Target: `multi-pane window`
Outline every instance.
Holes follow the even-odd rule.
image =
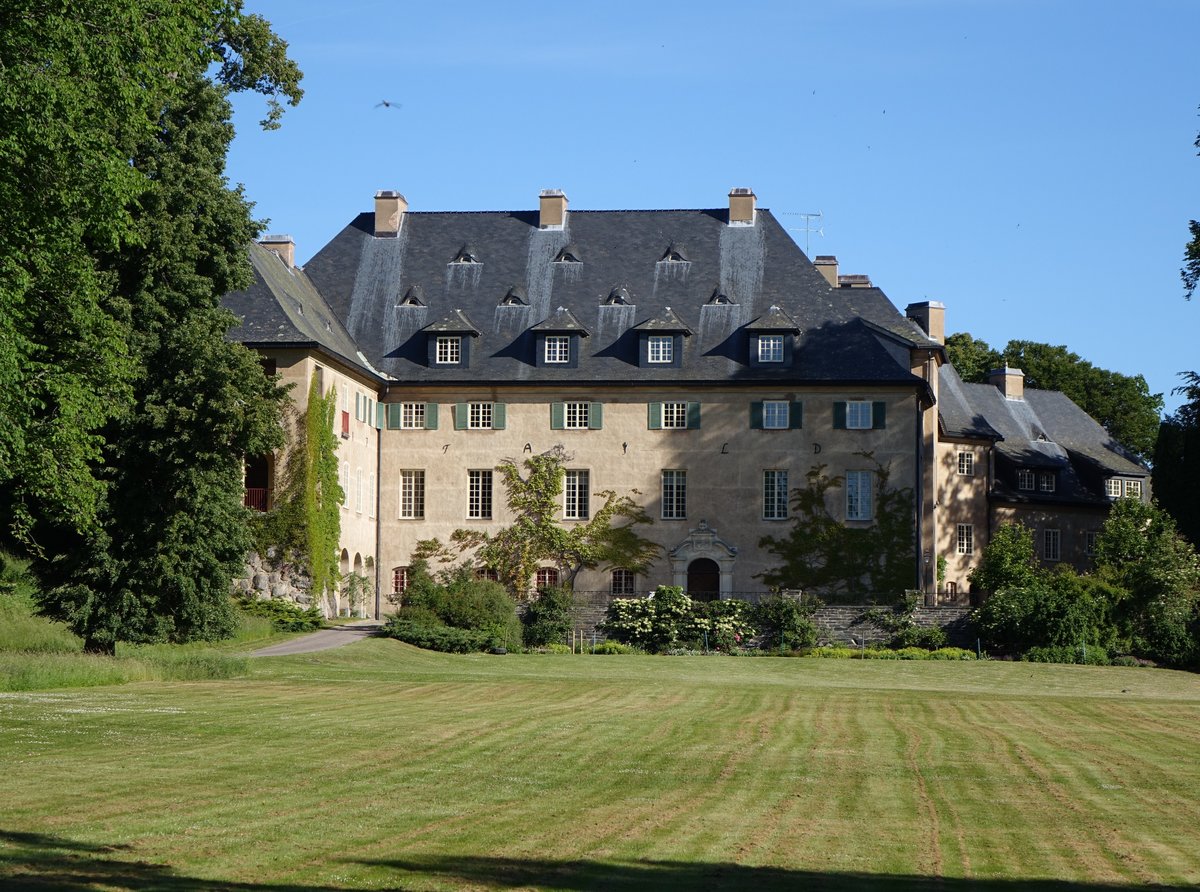
[[[544,357],[546,363],[567,363],[570,359],[570,336],[547,336],[545,340]]]
[[[761,335],[758,340],[758,361],[764,363],[778,363],[783,361],[784,355],[784,335]]]
[[[973,530],[973,525],[969,524],[957,524],[957,553],[961,555],[971,555],[974,553]]]
[[[610,592],[614,595],[629,595],[634,594],[636,590],[635,585],[636,585],[635,574],[630,570],[623,568],[612,569],[611,576]]]
[[[1111,498],[1120,498],[1123,494],[1123,487],[1124,481],[1119,478],[1109,478],[1105,480],[1106,495]]]
[[[491,429],[493,425],[493,403],[489,402],[479,402],[477,403],[470,403],[468,409],[468,428],[473,429]]]
[[[363,509],[364,494],[363,487],[363,474],[361,468],[357,468],[355,476],[355,492],[356,490],[355,507],[356,513],[362,513]]]
[[[535,580],[535,588],[540,591],[548,587],[559,585],[559,571],[555,568],[540,568],[536,571]]]
[[[493,472],[489,470],[469,470],[469,491],[468,518],[475,519],[490,519],[492,515]]]
[[[1045,529],[1043,532],[1043,556],[1045,560],[1052,561],[1059,561],[1061,558],[1061,534],[1059,529]]]
[[[687,429],[687,402],[663,402],[662,407],[662,429]]]
[[[400,471],[400,519],[420,519],[425,517],[425,471],[420,469]]]
[[[345,508],[349,506],[349,494],[350,470],[348,462],[344,462],[342,466],[340,481],[339,481],[342,488],[342,500],[341,505]]]
[[[1096,555],[1098,536],[1098,531],[1084,531],[1084,551],[1085,555],[1092,556]]]
[[[873,516],[873,471],[848,471],[845,476],[846,502],[846,520],[871,520]]]
[[[763,471],[763,518],[767,520],[782,520],[788,517],[788,471],[779,469],[769,469]]]
[[[1124,496],[1127,498],[1140,498],[1142,494],[1142,482],[1139,480],[1126,480],[1124,483]]]
[[[871,429],[873,425],[872,403],[868,401],[847,401],[846,406],[846,429]]]
[[[589,413],[590,402],[566,402],[564,406],[564,425],[566,429],[588,429],[590,420]]]
[[[1028,491],[1032,491],[1035,487],[1035,476],[1033,471],[1026,469],[1018,469],[1017,474],[1017,484],[1019,490]]]
[[[789,401],[765,400],[763,404],[763,429],[787,429],[789,425]]]
[[[438,336],[436,342],[436,363],[452,364],[461,362],[461,338],[457,336]]]
[[[499,575],[497,570],[489,567],[481,567],[476,569],[474,574],[476,579],[497,582],[499,581]]]
[[[662,470],[662,519],[686,519],[686,470]]]
[[[590,492],[589,470],[566,470],[564,481],[564,518],[570,520],[586,520],[589,516],[589,500]]]
[[[426,424],[426,404],[423,402],[407,402],[402,404],[401,413],[401,429],[424,429]]]
[[[403,594],[407,589],[409,585],[409,567],[405,566],[393,568],[393,593],[398,594]]]
[[[647,343],[648,351],[648,362],[653,363],[669,363],[673,361],[674,336],[650,336]]]
[[[1039,474],[1039,489],[1041,492],[1052,493],[1056,491],[1056,477],[1054,473],[1047,473]]]
[[[963,451],[957,453],[958,469],[958,474],[965,476],[974,476],[974,461],[975,455],[971,452]]]

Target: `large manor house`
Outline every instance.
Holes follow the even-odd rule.
[[[1149,471],[1062,393],[1025,388],[1020,369],[997,368],[987,384],[965,384],[945,357],[945,306],[930,300],[898,309],[866,276],[840,274],[835,256],[808,257],[749,189],[735,187],[722,207],[688,210],[571,210],[561,190],[543,191],[536,210],[492,212],[413,211],[399,192],[383,191],[301,270],[288,236],[268,236],[249,248],[256,281],[224,302],[242,321],[229,335],[260,353],[303,410],[313,375],[324,393],[336,391],[335,431],[345,499],[341,507],[341,568],[372,580],[376,615],[404,590],[416,543],[461,529],[496,530],[509,520],[498,464],[562,447],[568,456],[561,522],[586,521],[606,490],[633,494],[655,522],[638,530],[662,549],[647,573],[605,566],[580,573],[577,590],[626,595],[677,583],[698,597],[748,596],[766,590],[760,575],[779,564],[759,540],[787,533],[792,494],[816,465],[842,483],[827,494],[831,515],[851,527],[873,524],[880,468],[888,468],[889,484],[914,493],[912,586],[940,603],[963,603],[969,596],[968,575],[998,524],[1017,519],[1033,529],[1040,559],[1085,567],[1109,505],[1117,497],[1148,498]],[[282,455],[247,461],[247,504],[264,511],[273,505]],[[539,586],[558,581],[549,565],[536,574]]]

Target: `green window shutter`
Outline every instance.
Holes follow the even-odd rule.
[[[846,429],[847,405],[845,401],[835,401],[833,405],[833,429]]]
[[[596,430],[602,429],[603,421],[603,404],[600,402],[591,402],[589,405],[589,413],[588,417],[589,423],[589,429]]]
[[[456,403],[454,407],[454,430],[463,430],[467,429],[468,425],[469,405],[466,403]]]
[[[662,402],[652,402],[648,404],[648,428],[652,430],[658,430],[662,428]]]
[[[402,404],[398,403],[386,404],[387,415],[386,415],[387,429],[400,429],[402,418]]]
[[[506,404],[497,402],[493,403],[492,422],[492,429],[497,430],[503,430],[506,426]]]
[[[425,428],[429,430],[436,430],[438,427],[438,404],[434,403],[425,403]]]
[[[551,418],[551,430],[562,430],[565,426],[565,404],[561,402],[554,402],[550,404]]]
[[[701,418],[701,404],[698,402],[687,402],[687,429],[699,429]]]
[[[872,427],[876,429],[882,429],[886,427],[886,403],[882,401],[874,401],[872,409]]]
[[[803,403],[799,401],[794,401],[790,403],[789,412],[789,429],[801,429],[803,426]]]
[[[750,428],[756,430],[763,429],[763,402],[759,401],[755,401],[750,403]]]

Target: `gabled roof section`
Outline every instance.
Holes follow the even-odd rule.
[[[668,305],[657,315],[634,326],[634,331],[672,333],[681,333],[687,336],[692,334],[691,330]]]
[[[482,333],[469,319],[463,310],[456,308],[450,313],[438,320],[426,326],[423,331],[427,333],[452,334],[468,334],[474,337],[479,337]]]
[[[589,333],[585,328],[575,317],[569,309],[559,306],[551,316],[531,328],[533,332],[550,333],[578,334],[584,337],[590,337]]]
[[[273,252],[253,242],[247,249],[255,278],[246,290],[226,294],[221,303],[239,318],[240,323],[226,334],[230,340],[254,346],[316,348],[381,381],[387,378],[365,358],[337,315],[332,311],[303,270],[288,266]]]
[[[799,334],[801,329],[794,319],[779,307],[772,305],[765,314],[760,316],[745,327],[749,331],[785,333],[789,332]]]

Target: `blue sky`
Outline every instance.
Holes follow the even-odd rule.
[[[946,303],[948,331],[968,331],[1000,348],[1012,337],[1067,345],[1095,365],[1145,377],[1172,410],[1179,370],[1200,368],[1200,300],[1185,302],[1178,273],[1190,218],[1200,216],[1200,161],[1192,144],[1200,127],[1200,82],[1192,74],[1200,4],[1192,0],[1121,2],[1026,2],[1022,0],[847,0],[819,2],[473,2],[440,3],[247,0],[247,8],[270,19],[305,73],[306,97],[275,132],[260,132],[261,101],[239,96],[228,176],[243,185],[272,232],[292,233],[303,263],[358,213],[372,208],[376,189],[401,190],[414,210],[532,210],[543,188],[562,188],[575,209],[721,207],[732,186],[749,186],[813,254],[836,254],[843,273],[866,273],[901,307],[914,300]],[[805,214],[820,211],[823,234],[805,233]]]

